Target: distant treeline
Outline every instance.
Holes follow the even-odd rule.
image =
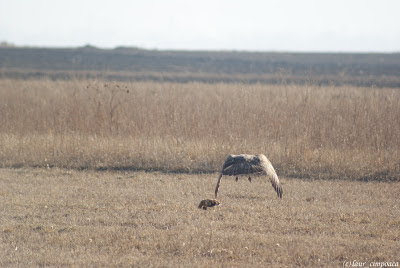
[[[44,48],[0,47],[0,76],[5,77],[22,78],[47,76],[54,79],[68,79],[75,76],[96,77],[120,80],[159,80],[182,82],[192,81],[215,82],[281,83],[286,82],[303,84],[311,81],[320,84],[347,84],[363,86],[392,87],[400,87],[400,53],[387,54],[371,53],[284,53],[262,52],[216,51],[169,51],[147,50],[135,48],[120,47],[113,49],[100,49],[90,46],[78,48]]]

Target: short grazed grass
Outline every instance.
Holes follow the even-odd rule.
[[[271,185],[263,180],[254,180],[250,183],[244,179],[237,182],[228,178],[223,179],[219,194],[221,205],[205,211],[196,207],[200,200],[213,197],[213,192],[218,174],[191,174],[121,171],[82,171],[54,168],[21,168],[15,169],[1,168],[0,174],[0,267],[53,266],[77,266],[102,267],[106,266],[163,267],[189,266],[196,267],[291,267],[296,266],[319,267],[343,267],[343,262],[356,260],[364,262],[379,261],[399,261],[400,234],[400,183],[362,182],[339,180],[307,180],[280,178],[284,191],[283,199],[278,199]]]

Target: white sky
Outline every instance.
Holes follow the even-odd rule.
[[[400,0],[394,0],[263,0],[202,0],[198,1],[180,0],[107,0],[0,0],[0,41],[6,41],[18,45],[63,47],[82,46],[88,44],[104,48],[112,48],[118,46],[132,46],[151,49],[177,49],[279,51],[400,52]]]

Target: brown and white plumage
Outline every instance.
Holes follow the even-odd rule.
[[[233,176],[246,175],[256,175],[254,176],[266,175],[269,179],[273,187],[277,193],[278,197],[282,198],[283,191],[281,186],[277,175],[271,163],[264,154],[253,155],[243,154],[238,155],[228,155],[223,165],[223,167],[219,177],[215,191],[215,198],[217,198],[218,191],[220,182],[223,175]],[[249,176],[249,182],[251,179]]]

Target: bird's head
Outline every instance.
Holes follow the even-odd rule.
[[[214,199],[212,200],[215,205],[219,205],[220,203],[218,200]]]

